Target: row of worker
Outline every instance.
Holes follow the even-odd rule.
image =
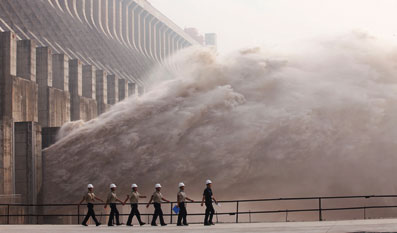
[[[140,225],[142,226],[146,224],[142,221],[138,207],[139,199],[142,198],[146,198],[146,196],[142,195],[138,192],[138,184],[131,184],[132,191],[123,202],[116,196],[116,190],[117,186],[114,184],[110,184],[110,191],[105,202],[94,194],[94,187],[92,184],[88,184],[88,192],[83,197],[79,204],[81,205],[83,202],[87,202],[88,211],[82,223],[83,226],[88,226],[87,221],[91,216],[97,227],[102,224],[96,219],[94,208],[94,202],[97,200],[105,204],[104,208],[106,209],[109,204],[110,208],[110,213],[108,221],[108,226],[118,225],[117,226],[123,225],[119,219],[119,212],[116,203],[118,202],[125,205],[129,199],[131,206],[131,210],[126,225],[128,226],[132,226],[132,220],[135,215]],[[161,190],[162,186],[159,184],[155,184],[155,191],[152,195],[146,207],[148,207],[153,203],[155,211],[154,212],[151,224],[153,226],[157,226],[156,221],[159,218],[161,226],[166,226],[163,216],[163,212],[161,206],[162,201],[171,202],[162,196]],[[214,209],[212,203],[217,202],[212,192],[212,181],[207,179],[206,185],[201,202],[201,206],[205,204],[206,208],[205,212],[204,225],[209,226],[214,225],[213,221]],[[178,214],[177,226],[188,226],[187,218],[186,201],[195,202],[185,194],[185,185],[182,181],[179,185],[179,191],[177,194],[177,205],[174,209]]]

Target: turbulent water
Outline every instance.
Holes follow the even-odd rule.
[[[60,140],[46,151],[45,186],[46,202],[74,201],[80,199],[87,183],[93,183],[98,193],[107,192],[109,183],[114,182],[119,186],[119,193],[127,193],[131,183],[137,183],[144,193],[152,192],[155,182],[163,185],[163,193],[174,200],[178,182],[184,181],[191,197],[200,197],[206,178],[214,181],[214,190],[218,197],[231,199],[315,195],[376,194],[391,193],[395,191],[397,140],[397,49],[365,34],[353,33],[331,39],[315,40],[305,46],[280,54],[253,49],[236,52],[226,57],[218,57],[208,49],[195,48],[182,51],[167,62],[167,68],[159,67],[154,70],[150,78],[155,83],[146,94],[138,98],[130,98],[114,106],[110,111],[91,121],[65,124],[60,133]]]

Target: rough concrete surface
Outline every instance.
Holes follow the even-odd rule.
[[[29,233],[43,233],[47,232],[56,233],[83,232],[93,232],[97,233],[102,232],[110,233],[117,232],[162,232],[166,233],[177,232],[213,232],[217,233],[238,232],[267,232],[286,233],[290,232],[305,233],[370,233],[368,232],[376,233],[397,232],[397,219],[384,219],[380,220],[366,220],[344,221],[314,222],[300,222],[278,223],[257,223],[235,224],[219,224],[210,227],[193,224],[187,227],[180,227],[173,225],[169,225],[165,227],[138,226],[130,227],[126,227],[125,225],[117,227],[110,227],[104,226],[96,227],[92,225],[88,227],[73,225],[0,225],[0,232],[14,233],[25,232],[29,231]]]

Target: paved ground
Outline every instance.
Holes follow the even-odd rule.
[[[170,225],[165,227],[135,226],[131,228],[124,226],[110,228],[106,226],[97,227],[93,226],[86,227],[71,225],[0,225],[0,233],[19,233],[23,232],[34,233],[69,233],[74,232],[83,233],[95,233],[138,232],[150,233],[151,232],[162,232],[166,233],[181,232],[190,232],[194,233],[209,232],[221,233],[236,232],[253,232],[296,233],[369,233],[384,233],[397,232],[397,219],[383,219],[381,220],[368,220],[346,221],[312,222],[269,223],[234,224],[217,224],[216,226],[208,227],[200,225],[193,225],[186,227],[178,227],[174,225]]]

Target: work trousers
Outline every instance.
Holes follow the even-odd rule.
[[[115,203],[111,203],[110,206],[111,210],[108,222],[108,225],[113,225],[114,221],[114,216],[116,219],[116,224],[119,225],[120,225],[119,217],[119,213],[117,209],[117,207]]]
[[[184,202],[180,202],[182,203],[179,203],[179,210],[177,224],[180,225],[182,224],[182,220],[183,220],[183,224],[186,225],[187,225],[187,215],[186,204]]]
[[[88,203],[87,205],[88,211],[82,223],[84,225],[86,224],[90,216],[94,221],[97,226],[99,223],[96,218],[94,210],[94,205],[92,203]]]
[[[213,223],[212,221],[214,213],[215,212],[213,207],[212,203],[205,203],[206,207],[205,216],[204,222],[205,224],[212,223]]]
[[[159,203],[154,203],[154,207],[155,209],[153,217],[151,224],[153,225],[156,224],[157,217],[159,217],[160,221],[161,226],[162,225],[166,225],[165,224],[163,217],[163,213],[161,208],[161,204]]]
[[[136,215],[137,219],[140,224],[142,224],[142,223],[139,210],[138,209],[138,204],[134,203],[135,204],[131,204],[131,211],[128,218],[127,223],[127,225],[130,225],[132,221],[134,215]]]

